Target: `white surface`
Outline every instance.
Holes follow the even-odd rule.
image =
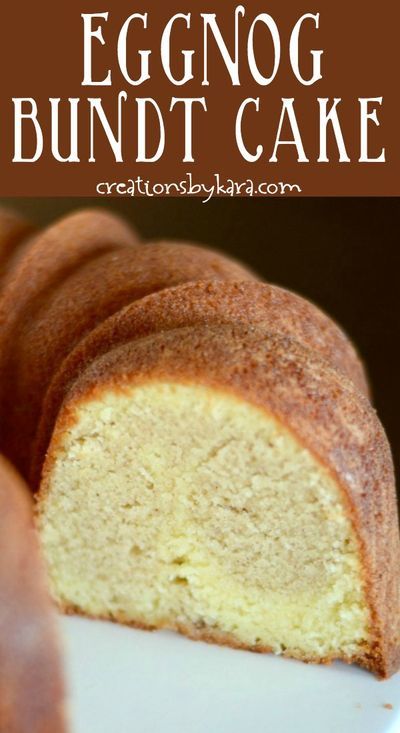
[[[400,733],[400,674],[385,682],[379,682],[371,675],[357,668],[339,664],[328,667],[320,667],[280,658],[227,649],[192,641],[168,632],[149,633],[102,622],[73,618],[62,618],[61,623],[66,647],[72,733],[382,733]],[[383,708],[386,703],[393,704],[393,710]]]

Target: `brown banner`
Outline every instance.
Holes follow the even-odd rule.
[[[396,60],[400,22],[400,3],[384,0],[380,4],[317,0],[312,3],[257,0],[245,3],[150,1],[140,2],[87,0],[51,3],[38,0],[34,3],[11,2],[4,7],[0,49],[2,76],[0,92],[0,196],[85,196],[198,195],[205,199],[218,195],[263,196],[400,195],[398,68]]]

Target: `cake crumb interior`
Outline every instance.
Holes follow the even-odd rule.
[[[155,381],[118,390],[106,386],[93,398],[77,404],[74,424],[64,433],[50,477],[38,505],[38,523],[54,596],[62,605],[71,606],[87,614],[128,623],[198,632],[203,629],[207,638],[223,638],[235,644],[318,660],[339,655],[350,659],[361,654],[368,639],[369,614],[362,583],[357,541],[339,489],[325,468],[273,416],[230,393],[202,385]]]

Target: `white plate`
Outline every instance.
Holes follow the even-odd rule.
[[[72,733],[395,733],[400,732],[400,674],[385,682],[378,682],[373,676],[358,668],[340,664],[329,667],[320,667],[267,655],[261,655],[193,642],[170,632],[149,633],[107,623],[76,618],[62,618],[61,625],[66,647]]]

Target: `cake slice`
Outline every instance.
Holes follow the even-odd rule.
[[[267,651],[312,662],[328,662],[335,659],[358,663],[383,678],[399,668],[400,551],[392,460],[386,437],[374,411],[352,382],[311,349],[289,336],[243,325],[206,324],[161,331],[114,348],[94,360],[69,389],[63,403],[48,452],[37,502],[37,521],[54,597],[64,610],[147,628],[172,628],[194,638],[259,651]]]
[[[0,456],[0,732],[5,733],[61,733],[65,731],[63,709],[63,684],[59,658],[59,649],[51,600],[45,587],[36,535],[33,528],[31,499],[26,488],[12,468]]]

